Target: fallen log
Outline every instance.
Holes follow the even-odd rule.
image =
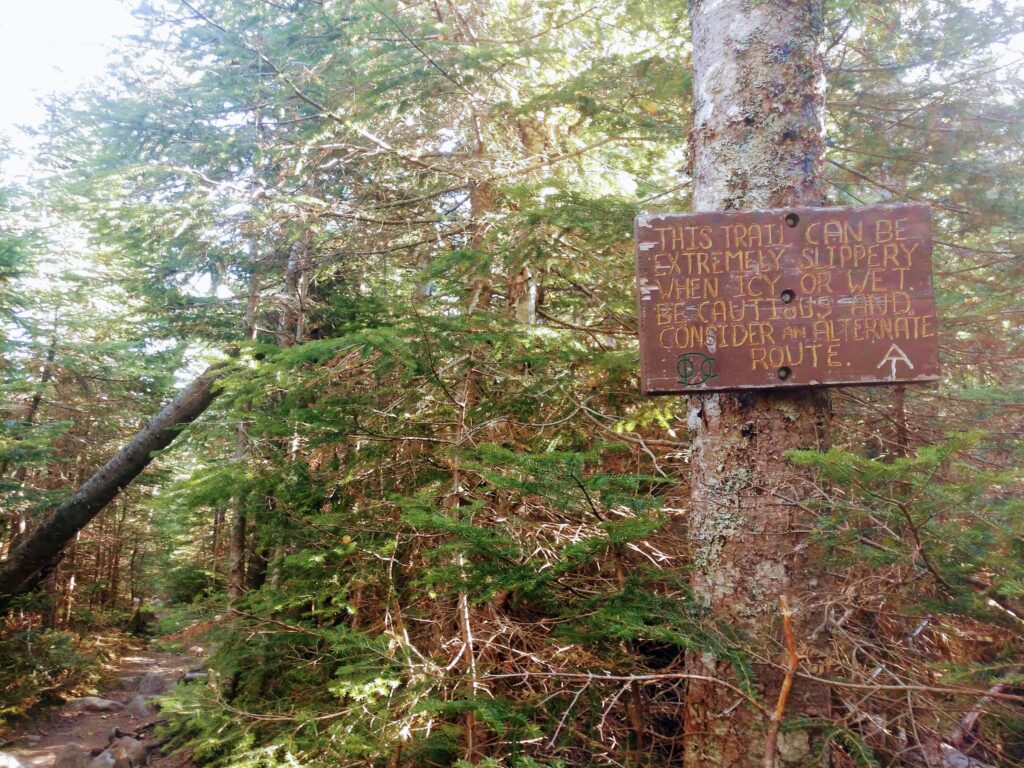
[[[200,416],[219,395],[217,383],[225,371],[227,364],[221,363],[210,367],[166,406],[111,459],[76,490],[72,496],[49,513],[45,518],[10,554],[7,560],[0,563],[0,613],[7,611],[12,598],[30,592],[40,584],[58,564],[64,548],[71,539],[150,464],[154,452],[169,446],[182,429]]]

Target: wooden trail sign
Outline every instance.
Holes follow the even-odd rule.
[[[635,218],[635,236],[642,388],[645,394],[700,392],[803,386],[884,384],[931,381],[938,379],[937,325],[932,284],[930,210],[926,205],[914,204],[645,215]]]

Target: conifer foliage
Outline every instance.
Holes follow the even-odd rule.
[[[76,237],[40,236],[30,206],[0,233],[0,370],[6,388],[0,447],[0,572],[21,543],[207,362],[222,358],[213,404],[67,547],[39,594],[17,597],[0,633],[0,649],[11,648],[34,610],[55,628],[93,623],[155,596],[213,621],[210,685],[183,687],[171,703],[171,737],[201,765],[517,766],[684,765],[685,655],[700,652],[728,662],[734,706],[766,717],[776,704],[756,691],[753,668],[783,658],[782,621],[776,612],[764,616],[768,646],[714,615],[690,592],[688,401],[641,398],[638,389],[631,221],[638,212],[690,210],[691,63],[687,4],[640,0],[490,2],[147,0],[104,85],[54,105],[43,159],[50,177],[34,204]],[[819,598],[827,656],[798,668],[798,678],[831,682],[832,712],[818,754],[799,753],[793,717],[773,737],[781,765],[1014,766],[1024,759],[1024,544],[1021,465],[1024,79],[1009,44],[1024,32],[1023,12],[1007,3],[841,2],[825,5],[828,195],[838,205],[924,200],[933,206],[943,379],[937,386],[833,390],[831,450],[789,456],[818,479],[810,540],[829,579]],[[45,292],[30,274],[52,277]]]

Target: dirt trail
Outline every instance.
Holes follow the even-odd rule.
[[[2,749],[14,755],[28,768],[51,768],[59,751],[69,743],[77,744],[87,752],[106,748],[113,729],[118,728],[123,732],[133,732],[141,726],[158,718],[154,713],[139,717],[128,712],[128,704],[136,697],[142,695],[148,697],[165,693],[190,670],[202,663],[196,656],[161,653],[144,648],[130,651],[120,659],[113,674],[112,687],[99,694],[100,698],[120,702],[126,707],[118,712],[77,711],[74,701],[48,709],[17,729],[18,735],[10,735],[13,743]],[[188,765],[183,760],[153,757],[149,764],[168,768]],[[150,729],[148,739],[154,738]]]

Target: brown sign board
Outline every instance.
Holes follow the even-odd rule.
[[[930,210],[926,205],[910,204],[642,215],[635,220],[635,237],[642,387],[645,394],[687,393],[787,387],[911,383],[938,379],[937,322],[932,284]]]

